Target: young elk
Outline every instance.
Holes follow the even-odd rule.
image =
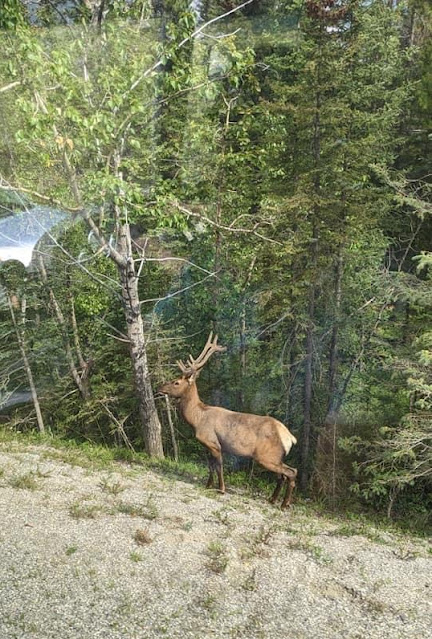
[[[272,417],[234,412],[221,407],[205,405],[199,398],[196,382],[199,373],[214,352],[224,352],[227,348],[217,345],[217,336],[213,337],[211,332],[202,353],[194,360],[190,354],[186,365],[181,361],[176,362],[183,373],[181,377],[162,386],[158,391],[178,399],[181,412],[185,420],[194,428],[196,438],[209,450],[209,475],[207,485],[208,489],[213,486],[214,470],[217,473],[220,493],[225,493],[222,462],[222,452],[254,459],[263,467],[277,474],[277,485],[269,502],[275,503],[285,482],[286,489],[281,508],[289,507],[298,471],[284,464],[283,460],[297,440],[283,424]]]

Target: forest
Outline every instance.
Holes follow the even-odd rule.
[[[205,452],[171,401],[157,393],[158,386],[180,375],[175,361],[199,354],[211,330],[228,350],[212,358],[198,380],[202,401],[237,411],[273,416],[287,425],[297,439],[287,462],[299,470],[297,493],[333,507],[369,510],[397,519],[405,516],[422,529],[430,518],[432,471],[432,9],[428,0],[20,0],[2,0],[0,14],[0,427],[115,447],[125,457],[141,450],[151,457],[205,462]],[[226,459],[228,470],[266,478],[264,471],[235,459]]]

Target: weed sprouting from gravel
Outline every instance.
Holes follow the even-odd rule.
[[[73,545],[66,548],[65,553],[68,556],[70,556],[77,552],[78,547]]]
[[[206,565],[213,572],[217,574],[221,574],[225,571],[228,564],[228,558],[225,546],[218,541],[214,541],[209,543],[207,550],[208,561]]]
[[[241,550],[241,555],[242,559],[249,559],[254,556],[265,557],[269,555],[269,547],[271,540],[278,529],[274,523],[269,525],[261,525],[257,533],[256,533],[249,538],[249,544]]]
[[[159,512],[155,502],[152,496],[149,496],[145,504],[137,504],[121,501],[114,506],[112,510],[112,515],[116,512],[134,517],[141,517],[148,520],[153,520],[157,518],[159,514]]]
[[[242,589],[246,591],[251,592],[255,591],[257,587],[256,578],[256,569],[253,569],[252,571],[241,585]]]
[[[235,525],[231,516],[231,512],[225,508],[221,508],[223,509],[213,511],[212,515],[216,520],[218,522],[225,526],[227,531],[231,531],[234,529]]]
[[[33,472],[28,472],[28,473],[11,477],[8,484],[14,488],[29,490],[37,490],[39,487],[38,483]]]
[[[202,597],[198,599],[197,603],[212,619],[216,619],[217,605],[217,596],[211,593],[208,593]]]
[[[149,544],[153,541],[147,529],[137,529],[134,534],[133,537],[134,541],[139,545],[145,545]]]
[[[103,492],[114,496],[118,495],[125,490],[126,486],[117,480],[113,480],[109,477],[103,477],[99,483],[99,486]]]
[[[129,515],[133,517],[145,517],[146,513],[146,509],[143,505],[124,502],[122,501],[114,506],[113,510],[113,514],[117,512],[123,514]]]
[[[69,515],[74,519],[94,519],[104,510],[103,507],[97,504],[90,504],[77,501],[72,504],[69,508]]]
[[[147,502],[145,506],[146,511],[144,515],[146,519],[153,520],[157,518],[159,513],[156,504],[152,495],[150,495],[147,500]]]
[[[318,545],[314,544],[310,540],[305,541],[301,539],[291,539],[287,541],[288,547],[293,550],[298,550],[305,553],[310,557],[319,563],[327,564],[333,562],[332,558],[327,555],[322,547]]]

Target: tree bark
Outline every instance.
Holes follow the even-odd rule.
[[[336,498],[336,452],[338,400],[337,389],[338,345],[340,314],[342,295],[343,258],[341,245],[338,252],[335,271],[334,290],[334,308],[333,325],[329,353],[328,400],[326,417],[318,435],[315,470],[314,475],[314,485],[317,492],[327,496],[330,492],[333,504]]]
[[[252,259],[248,269],[247,275],[243,287],[243,296],[240,317],[240,378],[240,404],[243,411],[245,402],[244,388],[244,384],[246,376],[246,308],[248,299],[247,296],[247,292],[249,288],[256,260],[256,254]]]
[[[308,308],[308,322],[306,336],[305,373],[304,390],[304,418],[301,451],[300,488],[306,490],[309,482],[310,448],[310,442],[312,426],[312,417],[311,413],[312,395],[313,367],[313,341],[315,306],[315,296],[316,298],[315,284],[311,284]],[[315,270],[317,259],[317,238],[314,230],[314,242],[312,246],[312,268]]]
[[[329,376],[328,407],[327,414],[332,415],[335,399],[337,369],[338,347],[339,322],[340,318],[340,309],[342,297],[342,286],[343,264],[342,247],[339,247],[339,250],[336,265],[335,280],[334,313],[334,320],[331,339],[329,357]]]
[[[14,307],[10,297],[8,294],[8,303],[13,323],[17,337],[19,349],[23,360],[23,363],[29,384],[33,403],[37,420],[38,428],[41,433],[45,433],[45,428],[37,393],[32,372],[27,354],[27,346],[25,333],[26,311],[26,300],[24,296],[21,301],[21,316],[19,324],[15,316]]]
[[[293,404],[293,392],[296,375],[298,374],[296,363],[297,345],[297,328],[295,324],[292,331],[292,336],[291,345],[289,353],[289,371],[287,375],[286,387],[285,410],[285,414],[284,421],[285,425],[290,426],[292,421],[292,417],[294,413]]]
[[[88,368],[88,362],[86,362],[83,356],[81,347],[79,334],[78,327],[75,310],[74,299],[69,275],[69,271],[67,275],[68,278],[67,295],[70,308],[70,318],[72,330],[73,340],[78,360],[80,366],[83,371]]]
[[[145,449],[149,456],[163,458],[162,431],[156,408],[150,379],[143,322],[141,314],[138,286],[138,278],[136,273],[132,250],[130,228],[128,223],[121,223],[121,217],[117,206],[115,209],[115,222],[119,237],[119,244],[118,249],[113,247],[105,238],[102,230],[94,221],[90,213],[84,206],[77,179],[76,172],[64,149],[63,158],[63,164],[69,179],[70,187],[76,201],[82,208],[81,214],[101,246],[106,249],[108,257],[116,264],[119,275],[123,308],[126,321],[135,387],[138,395],[139,411]],[[118,168],[121,156],[120,149],[116,156],[115,176],[122,177]]]
[[[164,457],[162,443],[161,426],[156,409],[150,378],[143,321],[141,314],[138,287],[138,280],[132,255],[130,229],[128,224],[122,224],[120,228],[119,249],[121,254],[124,258],[121,262],[117,262],[122,292],[123,307],[126,321],[134,380],[138,398],[140,416],[142,425],[145,450],[150,456],[160,458]]]
[[[310,443],[312,427],[312,417],[311,413],[312,395],[313,361],[313,337],[315,322],[316,282],[317,274],[318,248],[319,234],[317,221],[320,215],[318,198],[321,190],[320,166],[321,162],[321,108],[322,104],[321,85],[321,46],[319,46],[320,55],[316,68],[316,78],[315,111],[313,125],[312,149],[313,153],[313,188],[316,199],[313,209],[312,238],[310,252],[311,276],[311,283],[309,296],[306,338],[306,352],[304,394],[304,420],[301,453],[300,488],[306,490],[309,482],[310,450]]]

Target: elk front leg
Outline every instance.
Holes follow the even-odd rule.
[[[220,451],[211,451],[212,457],[212,463],[217,474],[218,478],[218,483],[219,487],[218,489],[223,495],[225,492],[225,487],[223,473],[222,455]]]
[[[208,489],[213,488],[214,484],[214,472],[216,469],[215,462],[214,458],[210,455],[209,454],[208,458],[209,476],[206,484],[206,488]]]
[[[213,474],[215,470],[218,477],[218,488],[221,493],[225,493],[225,487],[223,475],[223,468],[221,447],[216,437],[212,438],[209,442],[205,436],[201,437],[197,435],[197,439],[206,447],[210,454],[209,463],[209,476],[207,484],[207,487],[213,487]]]

